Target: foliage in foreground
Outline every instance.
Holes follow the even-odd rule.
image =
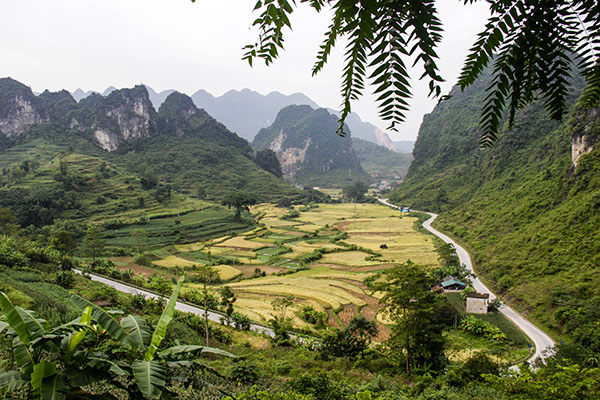
[[[108,383],[112,390],[102,394],[102,398],[116,398],[113,392],[123,391],[136,398],[142,397],[150,399],[166,398],[175,395],[168,388],[174,381],[183,382],[187,385],[194,384],[194,372],[212,370],[196,359],[196,355],[207,353],[234,356],[221,350],[197,345],[178,345],[162,349],[161,343],[165,337],[169,323],[173,317],[176,301],[183,281],[183,277],[178,283],[154,330],[141,318],[132,314],[117,322],[110,314],[85,299],[75,296],[71,300],[84,311],[80,318],[51,329],[46,321],[36,317],[35,313],[14,305],[4,293],[0,292],[0,306],[2,313],[0,332],[5,343],[11,343],[15,357],[12,363],[15,369],[0,373],[0,391],[4,393],[27,389],[35,398],[50,399],[81,398],[92,398],[96,393],[89,392],[89,386],[100,381]]]

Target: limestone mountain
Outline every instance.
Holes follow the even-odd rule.
[[[414,158],[405,181],[391,196],[392,201],[418,209],[439,212],[438,227],[463,241],[472,253],[477,273],[516,307],[557,333],[567,333],[584,341],[592,331],[597,335],[597,321],[600,317],[598,276],[600,261],[600,154],[599,109],[586,109],[575,103],[583,85],[582,79],[574,76],[570,90],[571,114],[562,123],[548,119],[542,101],[535,102],[517,114],[514,128],[510,131],[505,125],[495,146],[490,149],[480,149],[477,144],[480,109],[491,79],[488,72],[483,77],[463,92],[458,87],[452,90],[450,99],[442,102],[423,120],[413,153]]]
[[[43,100],[38,97],[32,92],[30,88],[17,81],[10,78],[2,78],[0,81],[0,134],[8,138],[17,136],[27,131],[30,127],[48,120],[48,116],[43,104]]]
[[[339,187],[355,181],[370,182],[371,178],[362,168],[358,159],[352,147],[352,140],[350,133],[344,137],[336,136],[337,122],[337,117],[322,108],[316,110],[307,105],[294,105],[283,108],[278,114],[274,122],[270,127],[262,129],[256,136],[253,142],[253,148],[257,150],[270,149],[274,151],[280,162],[284,177],[291,182],[302,185],[333,187]]]
[[[103,149],[110,151],[116,150],[126,142],[141,138],[147,138],[157,133],[157,116],[144,86],[138,85],[131,89],[112,90],[109,95],[105,97],[94,96],[84,99],[72,124],[82,130],[90,129],[98,143]]]
[[[0,80],[0,166],[8,178],[12,167],[16,168],[22,160],[14,156],[24,151],[29,156],[42,160],[30,151],[40,146],[51,152],[43,157],[47,162],[57,162],[53,157],[73,153],[101,158],[135,175],[155,174],[159,183],[182,192],[208,198],[218,198],[228,192],[239,190],[252,192],[260,199],[266,200],[280,196],[293,196],[299,192],[287,183],[261,168],[254,161],[253,151],[247,141],[239,137],[194,104],[190,97],[174,92],[168,96],[158,112],[153,107],[147,89],[140,85],[130,89],[112,90],[108,96],[93,93],[77,102],[67,91],[45,92],[37,96],[26,86],[9,78]]]

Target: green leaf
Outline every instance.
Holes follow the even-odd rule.
[[[47,332],[48,328],[48,324],[46,320],[38,318],[35,315],[32,311],[23,309],[23,308],[16,306],[15,308],[25,322],[30,339],[33,340],[41,337]]]
[[[147,361],[145,360],[137,360],[132,363],[132,371],[138,387],[146,399],[159,399],[166,382],[166,369],[158,361],[154,360]]]
[[[150,342],[151,336],[151,331],[150,327],[146,324],[144,320],[138,316],[133,315],[129,315],[121,320],[121,325],[127,332],[132,338],[135,342],[140,350],[142,350],[148,346]]]
[[[25,345],[29,345],[31,339],[28,331],[27,330],[27,326],[21,315],[18,311],[13,305],[10,301],[8,297],[2,292],[0,292],[0,308],[5,317],[7,322],[10,326],[15,332],[19,338]]]
[[[176,302],[182,285],[184,280],[184,275],[179,280],[163,312],[152,336],[150,345],[144,356],[144,360],[151,361],[154,357],[155,353],[166,334],[166,330],[168,325],[172,319],[175,309]]]
[[[0,372],[0,394],[4,390],[12,391],[21,387],[27,384],[28,382],[23,376],[20,371],[6,371],[4,372]]]
[[[25,375],[29,376],[33,370],[34,361],[30,352],[26,345],[17,337],[13,341],[13,349],[15,360],[22,371]]]
[[[167,358],[176,355],[184,353],[196,353],[198,352],[203,353],[207,353],[225,356],[227,357],[236,358],[235,355],[226,351],[216,348],[209,347],[197,345],[181,345],[179,346],[173,346],[162,351],[158,353],[159,357],[163,358]]]
[[[57,372],[56,366],[50,362],[42,362],[34,365],[30,380],[32,386],[33,392],[36,396],[42,396],[42,383],[44,379],[54,376]]]
[[[71,334],[68,342],[66,351],[65,360],[67,363],[70,361],[73,354],[76,348],[81,342],[85,337],[87,333],[87,329],[81,329],[75,333]],[[91,321],[92,307],[87,306],[84,310],[82,315],[80,319],[80,323],[84,325],[90,325]]]
[[[70,300],[83,311],[86,307],[90,307],[93,309],[92,318],[94,320],[114,338],[123,344],[131,347],[132,348],[136,348],[136,343],[125,331],[114,318],[113,318],[107,313],[99,307],[85,299],[75,295],[70,298]]]

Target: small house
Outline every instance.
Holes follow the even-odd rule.
[[[488,310],[489,294],[486,294],[474,292],[466,293],[466,312],[473,314],[487,314]]]
[[[442,281],[440,285],[442,290],[447,291],[458,290],[462,290],[466,288],[466,284],[455,278],[451,276],[446,278]]]

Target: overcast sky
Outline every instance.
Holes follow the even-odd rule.
[[[264,94],[275,91],[287,94],[302,92],[324,107],[338,108],[341,101],[339,91],[343,49],[338,49],[325,69],[316,77],[311,77],[310,70],[330,20],[330,13],[317,14],[304,5],[295,12],[292,21],[294,31],[287,35],[285,52],[272,66],[266,67],[260,63],[251,68],[241,59],[243,46],[256,40],[256,31],[252,28],[254,0],[177,0],[2,0],[0,4],[0,55],[0,77],[12,77],[31,87],[35,91],[66,89],[72,91],[76,89],[102,91],[110,85],[121,88],[143,83],[157,90],[174,89],[190,95],[202,88],[217,96],[229,90],[248,88]],[[484,2],[463,7],[462,0],[438,0],[438,6],[445,29],[445,39],[439,51],[441,73],[447,81],[444,87],[447,92],[456,81],[466,53],[485,24],[487,12]],[[398,133],[388,132],[393,140],[412,140],[416,137],[423,114],[430,112],[436,103],[427,98],[426,82],[414,82],[412,110]],[[385,129],[386,123],[378,119],[373,96],[368,95],[353,104],[353,109],[364,119]]]

